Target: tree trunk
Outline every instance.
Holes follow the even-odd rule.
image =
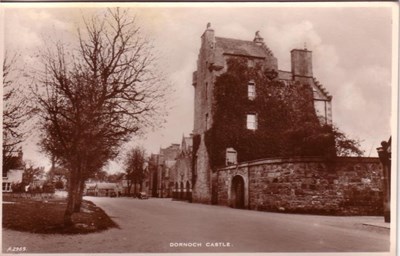
[[[128,192],[127,190],[127,195],[130,196],[131,189],[132,185],[131,181],[128,180],[127,182],[127,186]]]
[[[77,176],[75,172],[77,171],[73,170],[70,177],[69,184],[68,195],[67,202],[67,206],[64,215],[64,227],[68,227],[73,225],[72,216],[73,215],[76,202],[77,194]]]
[[[77,195],[76,202],[74,208],[74,212],[80,212],[82,202],[84,187],[85,187],[85,183],[83,179],[81,177],[77,182]]]
[[[135,197],[137,194],[137,185],[136,187],[137,184],[135,180],[134,185],[134,193]]]

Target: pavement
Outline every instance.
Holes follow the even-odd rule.
[[[390,223],[386,223],[382,220],[376,220],[378,221],[375,221],[371,222],[373,221],[363,223],[363,225],[370,226],[378,228],[381,228],[390,230],[390,225],[391,225]]]
[[[195,204],[167,199],[151,198],[147,200],[141,200],[130,198],[118,198],[88,197],[84,199],[90,200],[100,207],[118,224],[120,228],[115,228],[99,233],[80,235],[40,235],[3,229],[3,252],[12,247],[26,247],[26,252],[31,253],[137,253],[144,252],[149,253],[236,252],[320,252],[375,252],[389,252],[390,244],[390,229],[374,225],[363,225],[370,223],[378,223],[383,222],[383,217],[343,217],[274,213],[235,209],[219,206]]]

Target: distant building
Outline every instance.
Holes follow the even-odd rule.
[[[3,193],[12,192],[12,185],[17,184],[22,182],[22,179],[24,170],[9,170],[6,177],[3,177],[2,187],[2,191]]]
[[[16,152],[12,152],[11,156],[8,160],[7,168],[4,167],[4,162],[3,164],[2,187],[2,191],[5,192],[12,192],[12,185],[14,184],[21,183],[23,178],[24,167],[23,160],[23,153],[21,149]]]
[[[160,149],[159,154],[152,154],[149,160],[148,170],[149,184],[149,193],[154,197],[158,197],[165,198],[172,197],[172,193],[174,185],[172,180],[170,179],[170,175],[174,170],[177,157],[179,153],[180,144],[171,144],[169,147]]]
[[[84,194],[88,196],[92,196],[107,197],[114,195],[121,195],[122,191],[122,189],[120,185],[116,183],[108,183],[104,182],[94,183],[89,183],[89,182],[85,184],[85,189]]]
[[[148,193],[153,197],[172,198],[182,200],[191,200],[192,186],[193,182],[192,169],[192,156],[193,140],[192,135],[188,136],[183,136],[182,139],[181,144],[172,144],[166,148],[161,148],[159,154],[152,154],[149,159],[147,170],[147,174],[148,180],[145,182],[149,184]]]
[[[170,182],[173,187],[173,198],[180,200],[187,200],[191,201],[192,187],[193,182],[192,169],[192,153],[193,139],[191,135],[187,137],[183,136],[182,141],[180,146],[180,150],[175,162],[175,166],[172,171],[170,175]]]

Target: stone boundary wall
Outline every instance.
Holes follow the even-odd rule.
[[[245,208],[253,210],[316,214],[339,215],[383,215],[382,167],[378,158],[344,157],[340,157],[332,162],[327,162],[320,158],[292,158],[266,159],[244,163],[219,169],[213,175],[213,185],[217,187],[217,204],[231,206],[235,191],[232,187],[232,178],[239,174],[244,180],[244,199]]]

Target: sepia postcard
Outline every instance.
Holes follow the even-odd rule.
[[[0,5],[2,84],[2,214],[1,254],[187,254],[306,255],[395,255],[397,248],[397,186],[399,5],[393,2],[275,2],[109,3],[105,2],[37,3],[11,1]]]

